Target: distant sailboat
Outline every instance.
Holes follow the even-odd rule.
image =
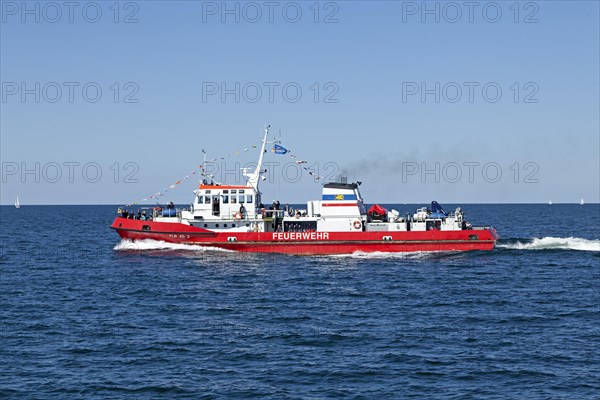
[[[550,200],[549,199],[548,205],[552,205],[552,201]]]
[[[15,202],[15,208],[18,208],[16,209],[20,208],[20,205],[18,195],[17,196]]]
[[[584,205],[584,200],[582,197],[579,204],[581,205]]]

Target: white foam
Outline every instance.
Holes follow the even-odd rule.
[[[207,246],[173,243],[148,239],[132,241],[127,239],[123,239],[112,249],[119,251],[134,251],[157,250],[182,250],[199,252],[210,251],[215,251],[232,252],[234,251],[213,247]]]
[[[564,238],[552,237],[546,237],[542,238],[535,238],[525,242],[507,243],[497,243],[496,247],[500,248],[522,250],[565,250],[588,251],[600,252],[600,240],[591,240],[573,237]],[[133,241],[124,239],[114,246],[113,250],[120,251],[175,250],[181,250],[199,252],[211,251],[234,252],[234,251],[215,247],[165,242],[149,239],[139,240]],[[366,259],[399,258],[406,259],[417,259],[451,252],[366,252],[359,251],[349,254],[340,254],[328,256],[331,257]]]
[[[331,255],[328,257],[343,258],[370,259],[417,259],[435,256],[441,254],[455,253],[450,251],[428,252],[423,251],[409,252],[382,252],[378,251],[374,252],[370,252],[356,251],[356,252],[345,254],[339,254]]]
[[[591,240],[573,237],[564,238],[552,237],[545,237],[543,238],[535,238],[527,242],[521,242],[506,244],[498,243],[497,247],[502,248],[522,250],[550,250],[554,249],[561,250],[596,251],[600,251],[600,240]]]

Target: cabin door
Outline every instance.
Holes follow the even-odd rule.
[[[220,199],[218,195],[213,195],[212,198],[212,205],[213,215],[218,216],[220,215]]]

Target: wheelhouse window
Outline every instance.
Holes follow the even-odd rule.
[[[243,195],[239,195],[239,203],[244,203],[245,200],[245,196]]]
[[[223,197],[222,195],[222,200],[223,204],[228,204],[229,202],[229,197],[228,195],[224,195]],[[234,198],[232,196],[232,204]]]
[[[253,203],[253,195],[247,195],[246,198],[246,202],[249,203]]]
[[[244,194],[245,192],[245,190],[244,189],[240,189],[239,192],[239,194]]]
[[[211,202],[211,196],[204,196],[204,204],[210,204]]]
[[[233,189],[231,190],[231,194],[237,194],[237,190]]]
[[[231,203],[233,204],[237,203],[237,196],[233,195],[232,195],[231,199]]]
[[[204,202],[204,196],[200,195],[199,197],[198,195],[198,202],[199,204],[203,204]]]

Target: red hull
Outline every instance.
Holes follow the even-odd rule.
[[[135,220],[117,217],[111,226],[123,239],[140,240],[149,239],[175,243],[194,244],[244,252],[255,252],[301,254],[345,254],[357,252],[400,252],[492,250],[498,237],[494,228],[472,230],[450,231],[373,232],[321,232],[299,233],[257,232],[237,232],[219,233],[183,224]]]

